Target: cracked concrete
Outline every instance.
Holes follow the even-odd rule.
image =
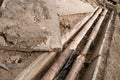
[[[61,49],[61,39],[59,25],[58,19],[56,11],[55,4],[54,0],[50,1],[42,0],[11,0],[4,0],[3,5],[2,3],[1,10],[2,14],[0,18],[0,34],[1,38],[0,43],[0,47],[3,49],[8,49],[12,50],[12,49],[16,50],[25,51],[51,51],[55,49]]]

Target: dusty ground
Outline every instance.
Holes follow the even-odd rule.
[[[110,51],[108,55],[107,64],[105,73],[104,80],[120,80],[120,21],[119,17],[117,17],[115,29],[112,39],[112,41]]]
[[[0,61],[2,64],[6,64],[10,63],[11,64],[15,64],[10,62],[12,61],[11,58],[11,57],[16,56],[20,56],[21,57],[21,61],[18,63],[24,64],[21,66],[22,65],[10,67],[9,70],[6,70],[0,67],[0,80],[13,80],[16,76],[17,75],[21,72],[22,72],[23,68],[24,69],[33,61],[39,56],[42,54],[38,52],[30,52],[32,53],[26,52],[12,51],[0,50]]]
[[[91,13],[81,13],[81,14],[67,15],[63,16],[59,16],[60,25],[61,35],[63,35],[67,32],[72,30],[74,28],[75,24],[76,24],[88,15]]]

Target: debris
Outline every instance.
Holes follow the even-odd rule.
[[[46,65],[47,67],[49,63],[55,58],[56,54],[55,52],[53,52],[49,53],[50,54],[46,53],[42,54],[44,55],[38,56],[38,58],[34,61],[25,69],[17,76],[16,77],[14,80],[33,80],[37,74],[42,73],[42,72],[46,67]],[[27,75],[27,76],[26,77],[26,75]],[[38,79],[37,78],[37,80],[38,80]]]
[[[6,63],[6,65],[8,68],[15,69],[24,67],[25,64],[23,63],[13,63],[15,64],[10,63]]]
[[[10,57],[11,63],[21,63],[22,60],[20,55],[15,55],[17,56],[12,56]]]
[[[9,69],[6,65],[0,62],[0,67],[8,71]]]

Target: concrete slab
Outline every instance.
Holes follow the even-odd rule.
[[[77,0],[56,0],[57,11],[59,15],[67,15],[72,14],[85,13],[92,12],[94,10],[93,6],[92,6],[88,3],[83,1]]]
[[[59,23],[58,19],[55,5],[55,1],[53,0],[4,0],[4,1],[1,7],[2,15],[0,18],[0,36],[3,38],[0,38],[0,49],[9,49],[25,51],[46,51],[51,50],[49,51],[56,49],[60,49],[61,47],[61,38],[60,34]],[[5,42],[4,44],[2,43]]]

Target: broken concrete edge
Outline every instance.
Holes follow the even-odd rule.
[[[56,0],[57,12],[58,14],[62,16],[63,15],[67,15],[76,14],[93,12],[94,8],[90,3],[81,1],[79,0],[74,1],[76,0],[62,0],[60,1]],[[81,5],[82,5],[82,6],[81,7]]]

